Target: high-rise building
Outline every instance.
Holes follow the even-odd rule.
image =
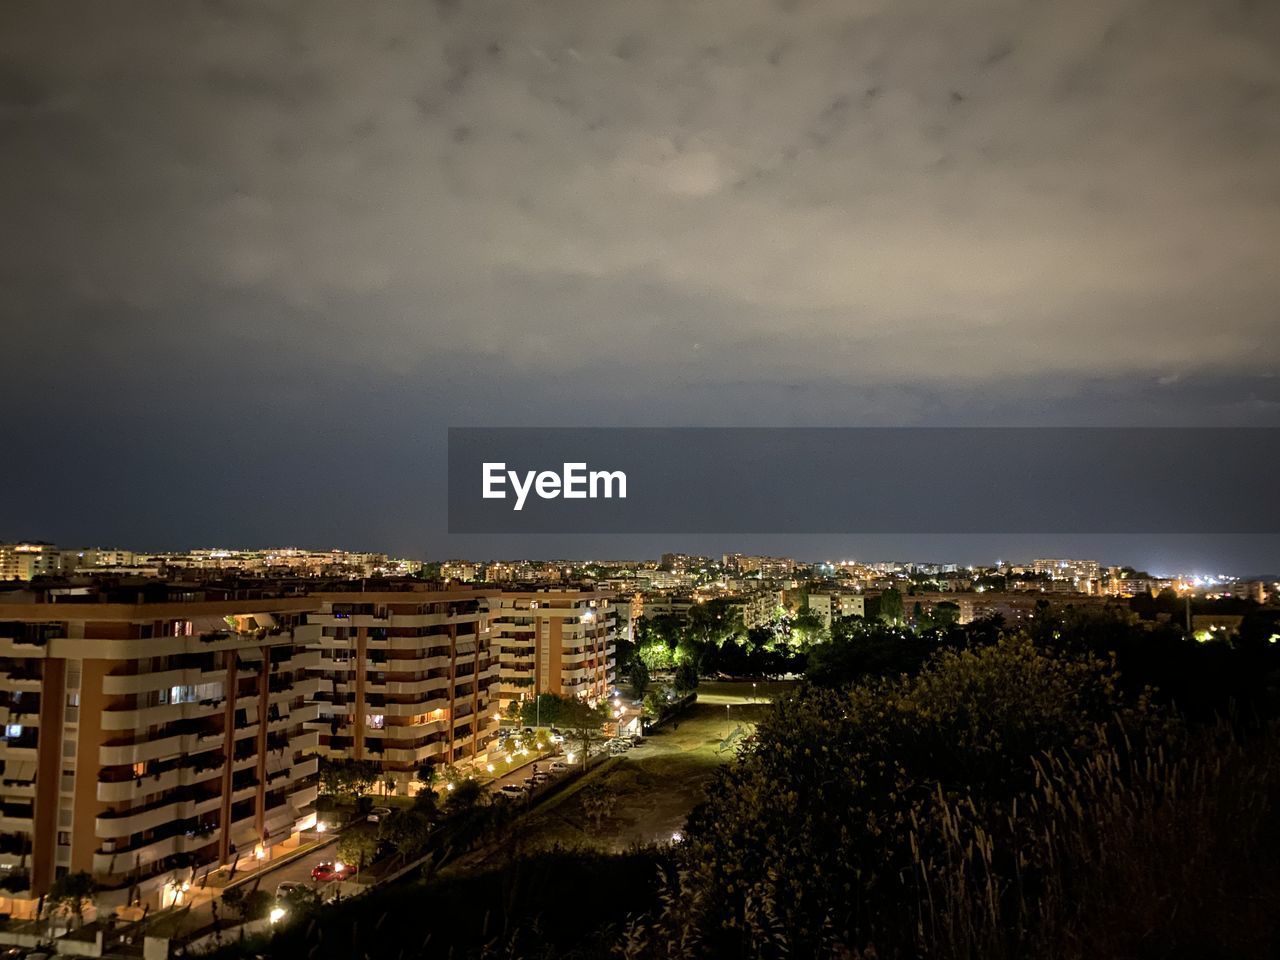
[[[609,696],[616,679],[617,612],[612,593],[580,590],[547,590],[543,591],[504,591],[496,600],[492,613],[493,642],[499,663],[498,699],[504,709],[511,703],[545,693],[581,698],[594,703]]]
[[[315,716],[314,683],[305,672],[319,657],[307,648],[321,630],[305,623],[312,599],[219,599],[214,591],[160,587],[117,595],[60,594],[51,589],[0,605],[0,764],[0,875],[13,915],[29,915],[59,874],[89,872],[102,891],[96,898],[104,905],[135,899],[163,906],[181,898],[184,885],[219,866],[296,842],[299,832],[313,824],[318,762],[306,755],[318,738],[303,726]]]
[[[411,793],[419,769],[427,764],[443,765],[481,761],[498,725],[490,702],[499,667],[491,652],[490,609],[498,590],[431,590],[424,584],[408,583],[405,589],[365,592],[312,594],[320,609],[308,619],[318,630],[316,667],[318,716],[312,726],[319,733],[320,751],[326,755],[379,761],[398,792]]]

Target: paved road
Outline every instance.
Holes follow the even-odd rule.
[[[250,889],[256,887],[267,891],[274,896],[277,886],[284,881],[297,881],[310,883],[310,873],[315,864],[335,856],[334,842],[338,839],[336,835],[323,845],[312,849],[295,860],[274,865],[269,864],[261,870],[238,871],[231,885],[246,885]],[[181,938],[212,926],[213,918],[211,902],[205,901],[188,909],[174,938]],[[219,910],[225,921],[227,912]],[[226,886],[219,888],[225,890]]]

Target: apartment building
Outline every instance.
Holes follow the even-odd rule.
[[[52,544],[40,541],[25,541],[13,543],[0,543],[0,581],[9,580],[29,581],[37,577],[55,575],[60,571],[62,558],[59,549]]]
[[[788,579],[793,576],[797,562],[792,558],[760,556],[751,556],[739,554],[727,554],[722,556],[722,564],[725,570],[747,576],[754,576],[760,579]]]
[[[499,665],[497,697],[503,710],[513,703],[545,692],[581,698],[593,703],[610,695],[616,678],[616,645],[618,613],[612,592],[569,590],[505,591],[491,601],[493,641]]]
[[[866,597],[860,594],[837,592],[816,592],[808,594],[807,605],[823,622],[828,629],[836,618],[851,616],[866,617]]]
[[[316,640],[317,718],[311,726],[319,735],[319,751],[324,755],[379,761],[397,793],[410,793],[423,764],[445,765],[482,761],[498,725],[491,702],[499,665],[491,650],[490,608],[499,590],[431,589],[423,583],[401,582],[400,588],[369,592],[319,592],[311,595],[320,608],[307,619],[320,632]]]
[[[768,626],[776,620],[783,600],[781,591],[773,591],[766,590],[755,592],[743,597],[742,602],[741,615],[744,628],[749,630],[758,627]]]
[[[100,886],[99,904],[143,903],[162,907],[182,900],[186,886],[224,863],[269,856],[276,845],[296,843],[299,832],[313,825],[317,786],[316,733],[306,726],[316,716],[315,681],[306,675],[320,657],[311,649],[321,630],[305,621],[316,602],[305,598],[238,598],[236,592],[153,583],[146,587],[30,591],[20,598],[10,593],[0,605],[0,878],[5,910],[16,916],[30,915],[57,875],[85,870]]]

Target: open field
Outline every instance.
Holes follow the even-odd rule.
[[[524,850],[544,849],[558,844],[570,848],[587,847],[601,851],[620,852],[635,844],[667,841],[682,828],[689,811],[703,798],[705,789],[716,768],[732,759],[740,738],[752,732],[755,720],[768,708],[768,698],[793,685],[760,682],[753,688],[751,682],[706,682],[699,687],[699,701],[675,723],[669,723],[648,737],[645,744],[607,763],[548,800],[522,823],[519,842]],[[597,831],[589,826],[583,812],[581,791],[594,784],[604,785],[616,798],[616,806]]]

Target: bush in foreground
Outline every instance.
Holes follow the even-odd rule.
[[[705,804],[694,813],[667,880],[660,911],[634,922],[620,950],[625,957],[834,957],[1041,958],[1266,956],[1280,906],[1274,863],[1277,762],[1274,736],[1255,736],[1244,744],[1224,728],[1190,730],[1142,696],[1124,699],[1111,664],[1086,655],[1048,652],[1020,636],[974,650],[941,654],[914,677],[878,680],[843,691],[811,689],[778,705],[735,764],[721,772]]]

